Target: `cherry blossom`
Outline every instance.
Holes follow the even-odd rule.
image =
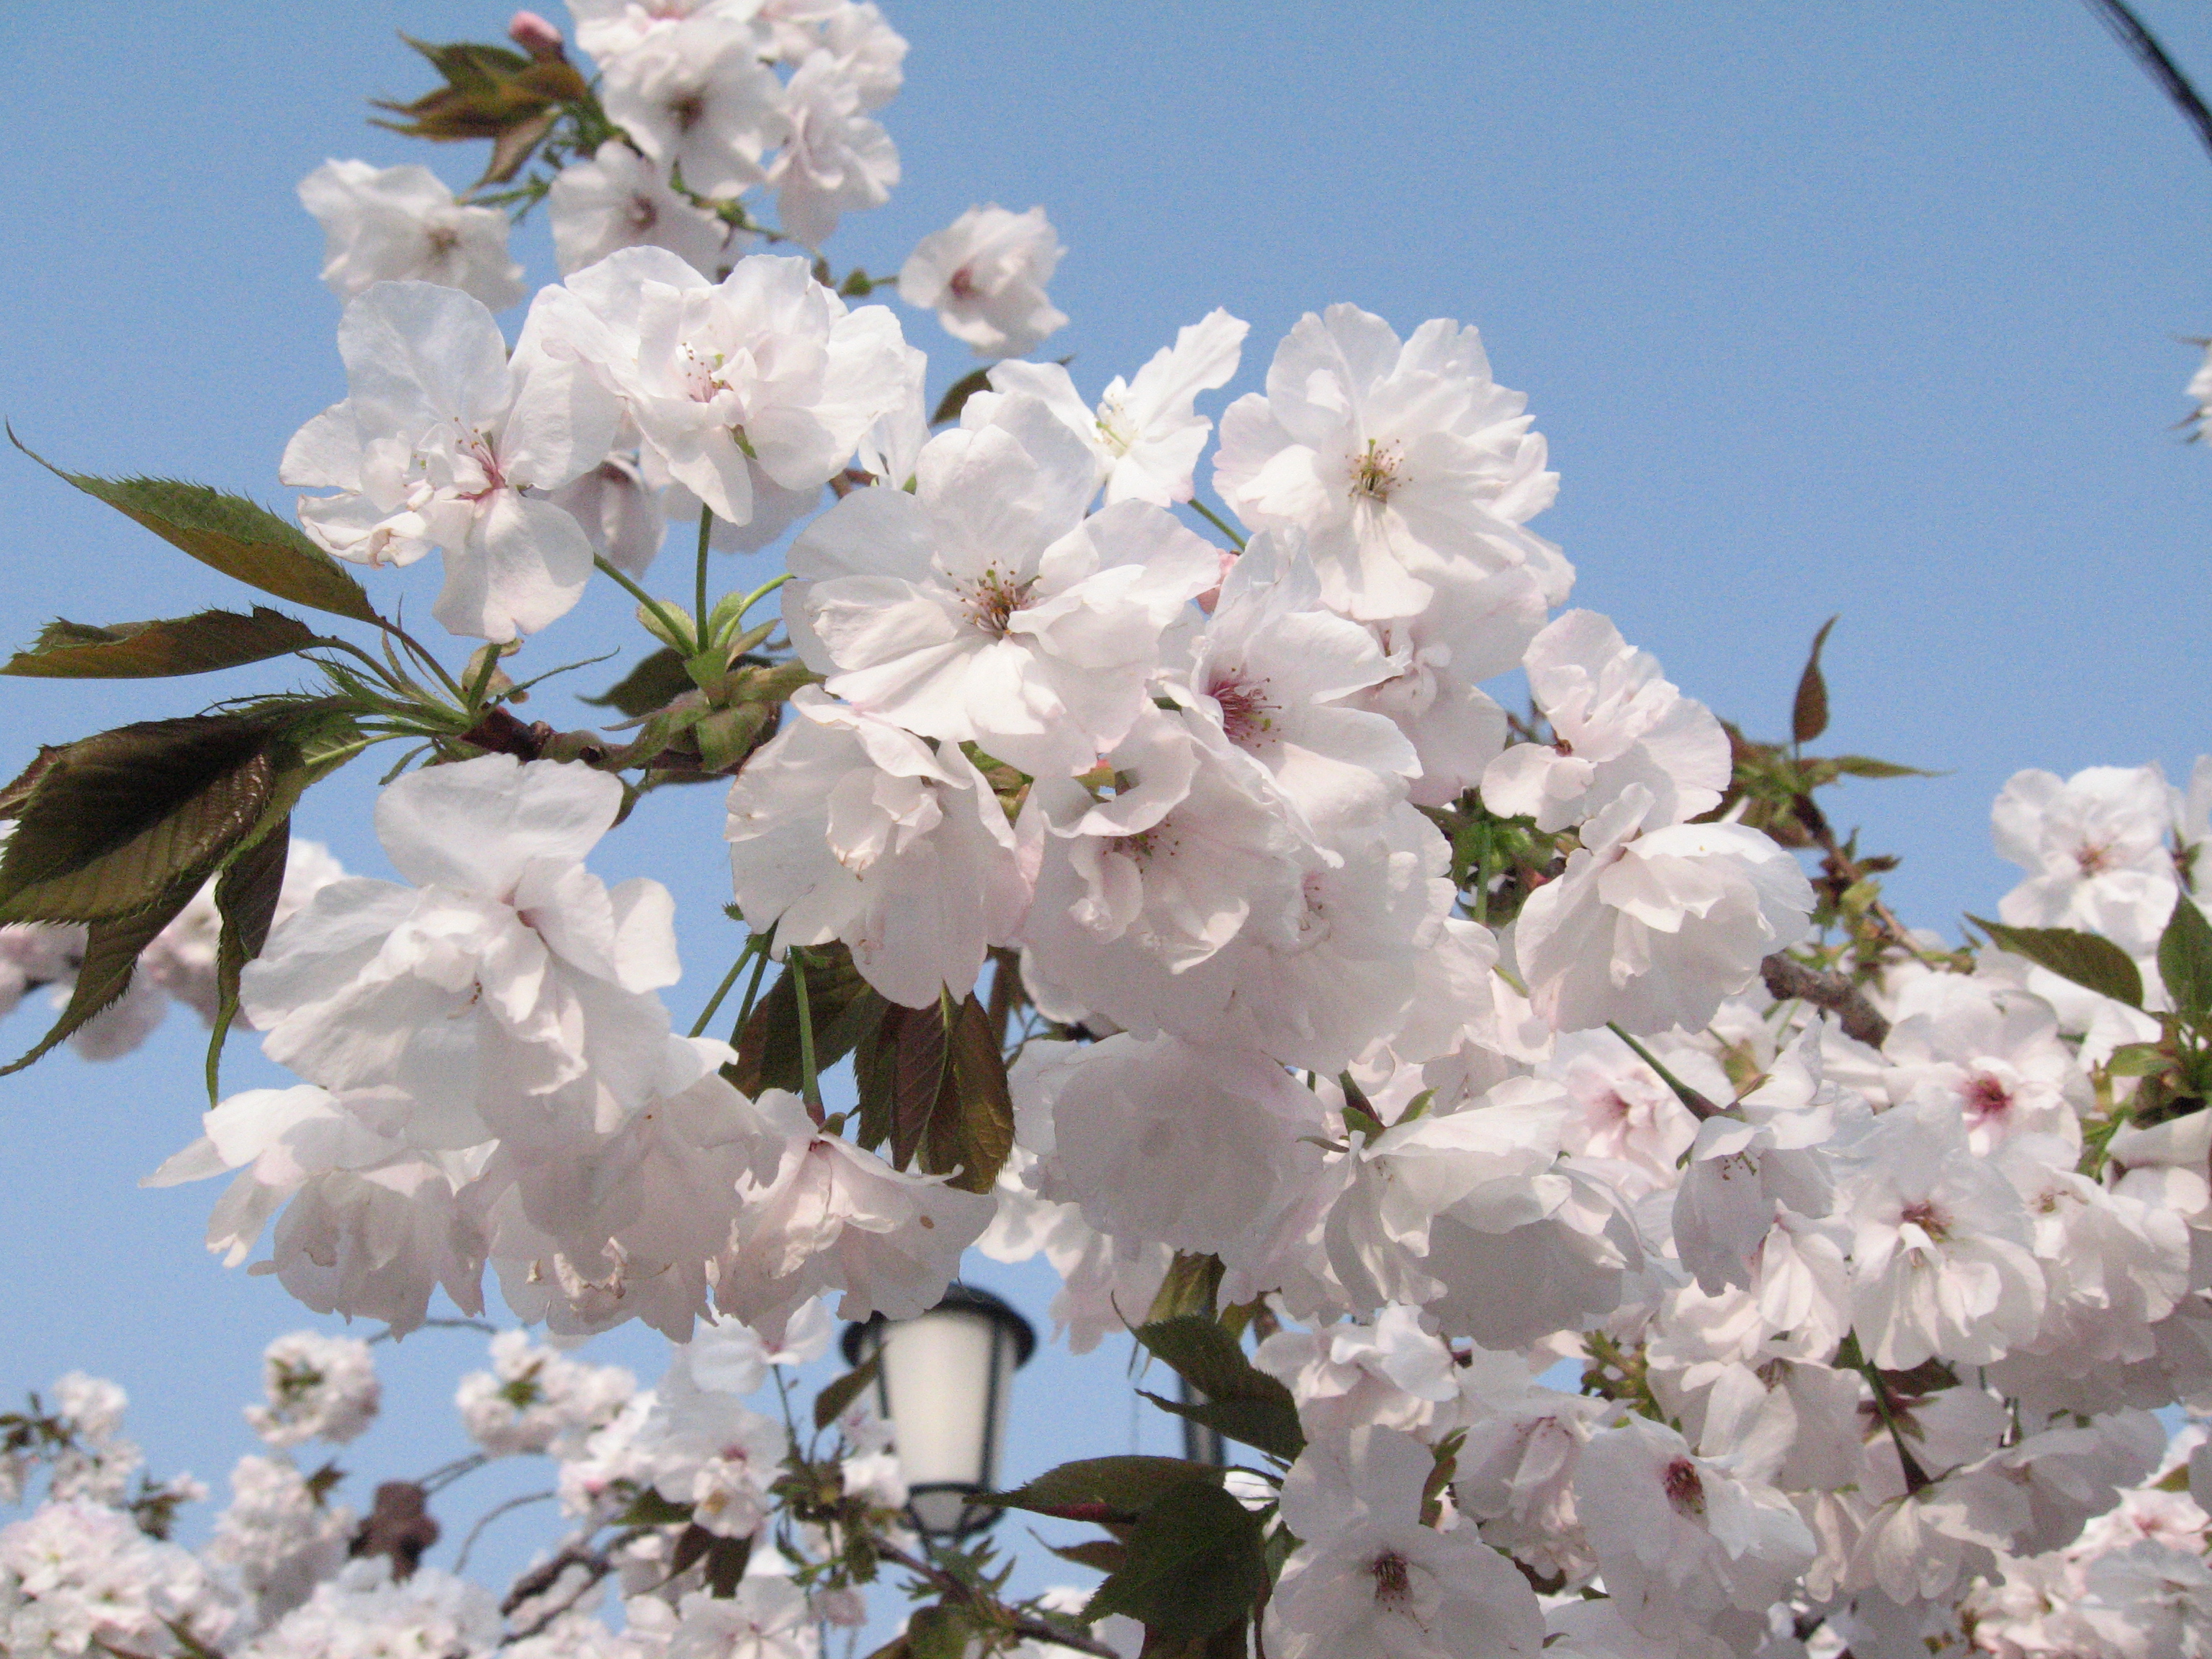
[[[1044,291],[1065,252],[1041,206],[1019,215],[993,204],[970,208],[949,227],[922,239],[898,274],[899,295],[909,305],[935,311],[945,331],[973,347],[979,356],[1019,356],[1067,323],[1066,316],[1052,307]]]
[[[287,447],[279,475],[289,483],[340,492],[301,501],[301,522],[326,551],[366,565],[410,564],[435,546],[446,554],[446,580],[433,612],[451,631],[504,641],[544,627],[574,605],[591,569],[592,547],[570,514],[526,491],[559,487],[600,464],[615,438],[616,407],[576,366],[545,356],[529,331],[511,362],[490,313],[475,299],[429,283],[407,283],[375,286],[349,305],[338,332],[351,395],[303,427]]]
[[[833,696],[926,738],[979,744],[991,754],[1039,777],[1083,772],[1121,741],[1146,706],[1146,683],[1158,664],[1161,635],[1184,605],[1213,580],[1218,562],[1206,544],[1160,509],[1132,501],[1084,518],[1094,486],[1087,452],[1039,406],[1018,433],[1005,427],[940,434],[919,455],[915,492],[882,487],[854,491],[813,524],[792,547],[783,609],[796,647]]]
[[[532,307],[549,354],[586,365],[627,411],[654,463],[730,524],[744,526],[755,517],[754,467],[783,491],[816,491],[848,462],[868,428],[901,403],[908,381],[907,353],[894,316],[881,306],[852,309],[812,278],[804,260],[758,254],[743,259],[717,284],[663,247],[623,248],[540,295]]]
[[[330,161],[301,182],[300,201],[324,228],[327,248],[321,278],[342,300],[352,301],[379,282],[425,282],[459,289],[492,310],[502,310],[524,298],[521,266],[508,258],[508,226],[505,216],[494,209],[459,204],[451,191],[423,166],[408,165],[380,169],[360,161]]]
[[[1109,384],[1095,410],[1084,403],[1063,365],[1008,361],[989,370],[989,391],[973,393],[962,410],[964,425],[987,424],[1000,398],[1027,395],[1042,403],[1093,451],[1108,503],[1134,499],[1164,507],[1192,499],[1194,471],[1212,423],[1194,410],[1198,394],[1224,386],[1236,372],[1249,325],[1218,307],[1196,324],[1181,328],[1174,345],[1162,349],[1129,380],[1118,376]]]
[[[1523,566],[1537,575],[1552,603],[1563,599],[1571,572],[1554,550],[1521,526],[1552,501],[1557,478],[1544,470],[1545,443],[1530,431],[1522,397],[1495,386],[1477,331],[1439,319],[1402,343],[1384,319],[1345,304],[1303,318],[1277,349],[1265,392],[1241,398],[1224,414],[1214,483],[1222,497],[1254,526],[1303,529],[1330,605],[1363,620],[1415,615],[1430,602],[1435,589],[1422,575],[1428,568],[1467,561],[1485,572]]]
[[[557,263],[565,276],[588,267],[622,248],[640,246],[664,246],[709,278],[718,276],[733,244],[730,227],[670,188],[664,167],[619,141],[609,140],[588,160],[565,167],[551,184],[547,200]]]

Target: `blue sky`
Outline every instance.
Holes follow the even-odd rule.
[[[1577,601],[1607,611],[1686,689],[1755,732],[1778,735],[1808,637],[1832,612],[1832,746],[1927,766],[1938,779],[1845,787],[1831,815],[1907,860],[1891,891],[1907,916],[1948,929],[2011,884],[1988,848],[1988,801],[2014,770],[2160,759],[2177,777],[2204,746],[2212,461],[2174,429],[2212,309],[2206,212],[2212,166],[2178,118],[2072,0],[1916,5],[1415,3],[1396,6],[885,4],[913,43],[907,90],[886,113],[908,179],[886,210],[847,221],[831,257],[881,272],[973,202],[1046,206],[1069,250],[1053,296],[1074,320],[1048,347],[1092,393],[1218,303],[1254,324],[1240,392],[1301,312],[1349,299],[1410,328],[1442,315],[1480,325],[1501,381],[1526,391],[1563,478],[1559,505],[1537,523],[1580,567]],[[73,468],[171,473],[277,499],[274,465],[289,433],[343,391],[315,230],[291,191],[326,156],[425,161],[463,184],[481,152],[437,152],[365,126],[362,98],[419,90],[427,71],[393,37],[494,38],[506,13],[454,0],[312,6],[245,0],[160,9],[102,0],[16,0],[0,19],[0,86],[21,136],[0,211],[0,407],[27,441]],[[81,1364],[125,1381],[156,1466],[219,1480],[249,1439],[234,1414],[266,1338],[306,1322],[271,1282],[222,1272],[197,1246],[213,1188],[141,1193],[135,1180],[196,1131],[198,1033],[178,1018],[137,1058],[99,1068],[62,1056],[0,1085],[0,1224],[14,1266],[0,1397]],[[0,460],[0,534],[12,641],[50,617],[131,621],[235,599],[217,579],[21,460]],[[672,1000],[687,1018],[734,953],[716,803],[703,790],[653,804],[604,849],[606,874],[656,873],[678,891],[689,975]],[[0,764],[12,772],[34,746],[272,683],[254,670],[199,681],[110,688],[10,681],[0,696]],[[1042,1358],[1025,1381],[1012,1474],[1130,1441],[1119,1365]],[[350,1461],[373,1477],[427,1468],[450,1454],[440,1405],[470,1337],[429,1332],[397,1356],[393,1420]],[[372,769],[319,789],[301,820],[357,870],[383,871],[365,830]],[[2142,12],[2183,64],[2212,80],[2212,15],[2180,0],[2146,0]],[[544,665],[599,651],[622,610],[600,594],[524,659]],[[941,386],[973,363],[926,318],[906,314]],[[1042,1317],[1048,1274],[979,1272]],[[534,283],[554,276],[541,223],[517,243]],[[623,1338],[611,1348],[651,1374],[658,1344]],[[237,1081],[271,1075],[235,1042]],[[27,1047],[39,1011],[24,1009],[6,1036]],[[730,563],[732,586],[773,566]]]

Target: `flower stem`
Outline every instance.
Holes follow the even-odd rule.
[[[802,1096],[811,1117],[817,1126],[825,1121],[825,1113],[820,1093],[816,1048],[809,1000],[805,951],[794,946],[787,952],[797,1006],[802,1071]]]
[[[649,594],[626,574],[603,556],[594,556],[595,567],[611,577],[659,620],[672,639],[681,640],[690,631],[679,625],[676,617],[661,602]]]
[[[697,647],[702,653],[709,649],[711,642],[708,635],[708,559],[714,514],[712,507],[702,503],[699,520],[696,560],[696,623]]]
[[[1247,538],[1223,519],[1194,497],[1186,504],[1225,535],[1241,553],[1247,545]]]
[[[693,1037],[701,1036],[733,986],[741,970],[761,945],[760,935],[750,937],[690,1030],[688,1036]]]

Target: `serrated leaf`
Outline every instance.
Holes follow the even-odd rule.
[[[1187,1315],[1137,1327],[1132,1334],[1141,1346],[1164,1363],[1204,1398],[1188,1404],[1150,1396],[1165,1410],[1217,1429],[1219,1432],[1286,1461],[1294,1460],[1304,1449],[1304,1437],[1298,1421],[1294,1397],[1282,1382],[1253,1366],[1236,1338],[1210,1316]]]
[[[79,489],[103,501],[204,563],[274,597],[373,624],[382,624],[364,589],[338,562],[318,547],[295,526],[247,498],[178,480],[141,477],[109,478],[62,471],[15,439],[27,455]]]
[[[2134,1007],[2142,1007],[2143,992],[2141,974],[2134,961],[2119,946],[2100,936],[2069,929],[2015,927],[1969,915],[1966,920],[1984,932],[1999,948],[2027,959],[2069,981]]]
[[[131,914],[180,878],[201,880],[291,810],[307,787],[358,751],[363,741],[347,712],[327,699],[282,699],[228,714],[142,723],[80,740],[46,757],[0,860],[0,921],[91,921]]]
[[[615,708],[626,718],[636,719],[666,706],[675,698],[695,689],[684,665],[684,659],[674,650],[662,646],[641,660],[623,678],[600,696],[579,699],[588,706]]]
[[[1838,618],[1832,616],[1816,634],[1794,699],[1792,714],[1792,740],[1800,744],[1815,740],[1826,728],[1829,722],[1827,692],[1820,661],[1826,641]]]
[[[1182,1401],[1141,1389],[1136,1391],[1156,1407],[1171,1414],[1210,1427],[1222,1436],[1287,1462],[1294,1462],[1305,1443],[1295,1409],[1253,1400]]]
[[[684,608],[665,600],[653,605],[639,604],[633,613],[644,630],[684,658],[696,649],[696,625]]]
[[[1011,1492],[990,1495],[984,1500],[997,1505],[1078,1520],[1132,1521],[1163,1493],[1194,1480],[1219,1484],[1223,1470],[1178,1458],[1138,1454],[1078,1460],[1054,1468]]]
[[[977,392],[989,389],[989,366],[973,370],[958,380],[946,391],[931,417],[931,425],[935,426],[958,421],[969,398]]]
[[[880,1352],[826,1385],[817,1396],[813,1407],[813,1419],[817,1430],[825,1429],[877,1381],[881,1367]]]
[[[0,1071],[0,1078],[19,1072],[37,1060],[123,996],[130,986],[140,954],[196,895],[202,883],[195,879],[178,883],[148,906],[130,915],[94,922],[89,927],[87,945],[69,1000],[61,1015],[34,1048]]]
[[[72,678],[123,678],[186,676],[222,670],[300,651],[315,644],[318,637],[306,624],[284,613],[258,606],[249,614],[213,609],[179,619],[95,626],[57,620],[44,629],[35,644],[0,665],[0,673],[24,677]]]
[[[1103,1573],[1116,1571],[1127,1562],[1126,1546],[1113,1539],[1087,1540],[1064,1546],[1046,1546],[1050,1553],[1060,1558]]]
[[[1139,1620],[1147,1627],[1147,1636],[1188,1642],[1235,1625],[1248,1616],[1268,1585],[1261,1526],[1256,1516],[1216,1485],[1189,1480],[1162,1493],[1145,1510],[1130,1533],[1124,1565],[1100,1585],[1082,1615],[1086,1623],[1115,1612]]]
[[[239,1007],[239,989],[243,967],[260,954],[273,924],[289,859],[290,822],[289,815],[232,860],[217,878],[214,896],[220,922],[216,957],[217,1009],[210,1034],[206,1064],[210,1103],[219,1099],[220,1055]]]
[[[2160,976],[2176,1010],[2191,1023],[2200,1024],[2212,1013],[2212,927],[2195,902],[2185,892],[2179,897],[2159,944],[2157,957]]]
[[[0,856],[0,920],[88,921],[126,915],[147,905],[185,872],[206,873],[226,850],[250,830],[270,799],[280,760],[272,750],[282,726],[271,720],[241,714],[140,723],[70,744],[51,759],[19,814],[16,829]]]
[[[805,953],[809,1007],[812,1020],[817,1072],[824,1072],[854,1048],[881,999],[853,967],[848,951],[840,944],[809,947]],[[799,1092],[803,1084],[803,1056],[799,1041],[797,994],[788,965],[748,1017],[738,1040],[739,1058],[730,1080],[743,1092],[752,1096],[769,1087]]]
[[[860,1091],[860,1137],[865,1146],[888,1138],[893,1165],[953,1176],[951,1184],[965,1191],[988,1192],[1012,1150],[1012,1106],[1004,1065],[991,1035],[988,1014],[972,994],[955,1006],[947,995],[936,1008],[917,1010],[884,1002],[866,1030],[854,1063]]]
[[[924,1145],[922,1166],[927,1173],[953,1175],[952,1186],[979,1194],[990,1193],[1012,1149],[1014,1121],[1010,1085],[998,1044],[994,1041],[988,1012],[971,991],[953,1012],[949,1031],[952,1079],[958,1097],[957,1115],[934,1147]]]

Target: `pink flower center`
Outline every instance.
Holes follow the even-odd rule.
[[[1686,1457],[1678,1457],[1667,1467],[1662,1476],[1662,1482],[1668,1498],[1676,1512],[1687,1517],[1702,1518],[1705,1512],[1705,1498],[1699,1473],[1694,1464]]]
[[[1940,1243],[1948,1238],[1948,1218],[1930,1200],[1920,1200],[1905,1205],[1900,1213],[1900,1222],[1917,1226],[1931,1239]]]
[[[1272,731],[1276,706],[1267,696],[1265,681],[1254,684],[1233,678],[1212,684],[1208,692],[1219,707],[1224,732],[1233,743],[1248,747]]]
[[[971,269],[963,265],[954,271],[948,280],[947,288],[955,298],[965,301],[977,297],[979,290]]]
[[[1964,1109],[1970,1118],[1978,1122],[2002,1116],[2008,1113],[2014,1103],[2011,1094],[2001,1080],[1987,1074],[1978,1074],[1968,1080],[1962,1091]]]
[[[1369,1571],[1374,1581],[1376,1601],[1393,1611],[1403,1612],[1409,1608],[1412,1600],[1409,1570],[1407,1559],[1395,1550],[1385,1549],[1369,1564]]]

